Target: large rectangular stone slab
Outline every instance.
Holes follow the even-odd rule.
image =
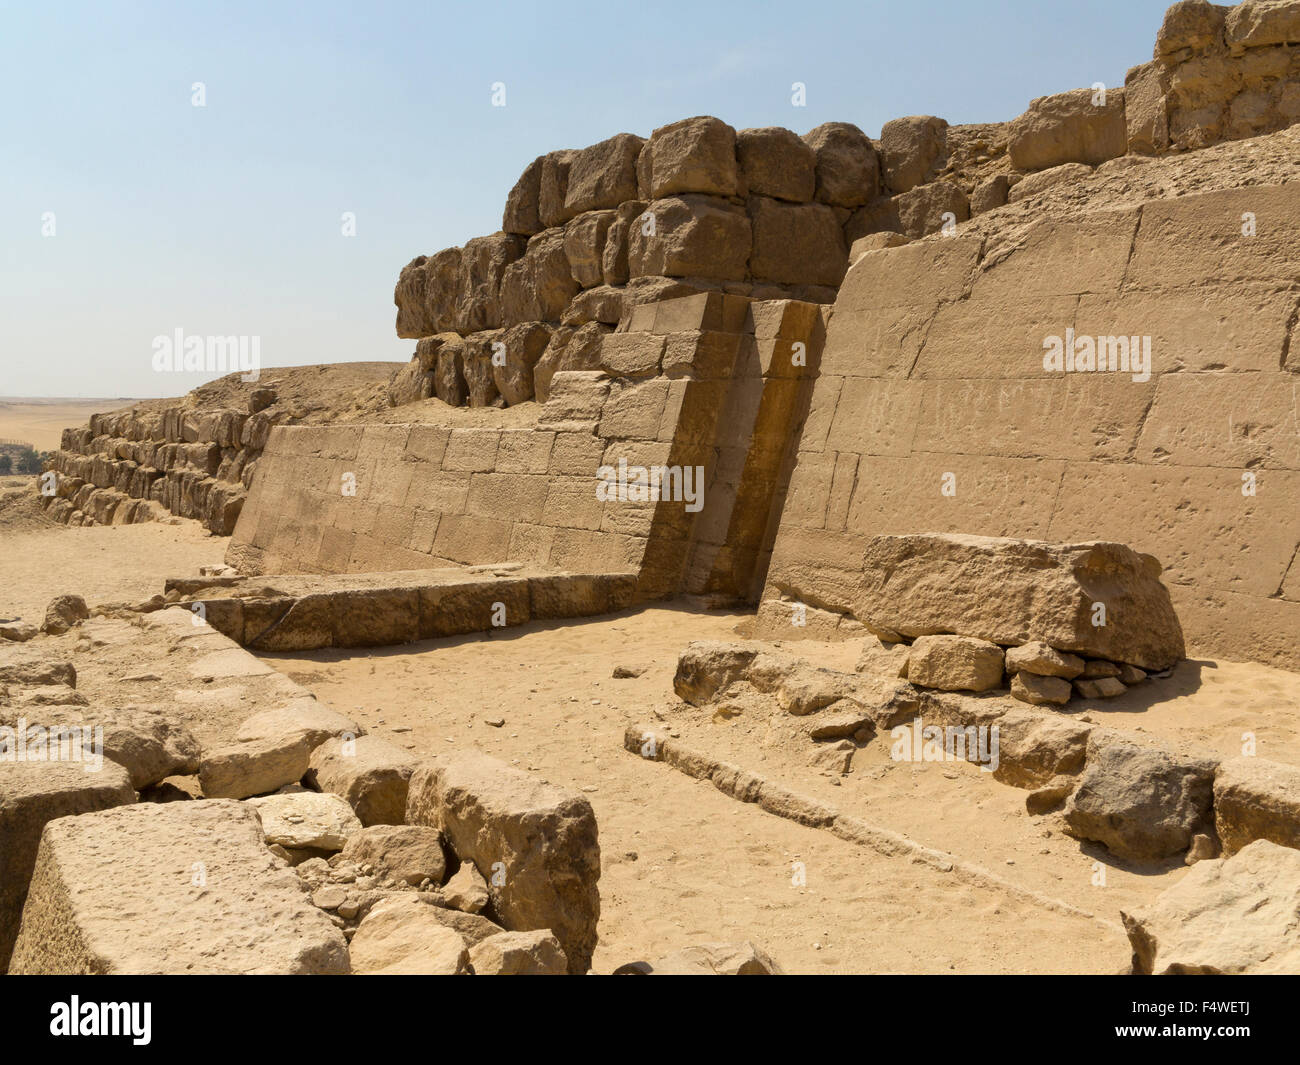
[[[875,631],[887,630],[909,637],[946,633],[976,637],[1009,646],[1040,639],[1060,650],[1137,665],[1150,671],[1169,667],[1184,656],[1183,636],[1156,560],[1117,543],[1095,542],[1067,544],[962,535],[919,534],[875,537],[866,545],[862,576],[853,614]]]
[[[206,751],[200,764],[199,779],[206,798],[233,798],[240,799],[272,792],[283,786],[300,781],[308,770],[311,750],[310,735],[301,731],[289,731]]]
[[[312,905],[293,872],[278,861],[266,847],[257,810],[241,802],[207,800],[164,804],[144,804],[59,819],[46,827],[9,972],[23,974],[346,974],[349,970],[346,941],[324,912]]]
[[[106,760],[98,772],[87,772],[88,763],[16,761],[0,761],[0,972],[7,966],[18,930],[43,829],[52,820],[136,802],[136,796],[124,768]]]

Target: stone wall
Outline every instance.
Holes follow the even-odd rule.
[[[1234,7],[1213,5],[1203,0],[1182,0],[1168,9],[1159,32],[1152,61],[1129,70],[1126,80],[1129,151],[1147,153],[1201,148],[1225,140],[1236,140],[1280,130],[1300,120],[1300,5],[1291,0],[1250,0]]]
[[[1300,658],[1294,635],[1300,628],[1300,435],[1296,418],[1300,371],[1295,335],[1300,308],[1300,263],[1293,252],[1300,225],[1300,191],[1285,185],[1205,193],[1035,224],[1015,247],[987,257],[979,235],[943,236],[864,254],[850,269],[834,309],[760,610],[760,631],[788,636],[824,634],[852,615],[868,538],[889,533],[954,532],[1058,541],[1114,539],[1160,559],[1190,651],[1296,668]],[[1109,345],[1100,348],[1107,370],[1062,372],[1045,366],[1050,336],[1072,341],[1111,336],[1150,338],[1150,372],[1110,370]],[[805,629],[791,627],[794,600],[815,608]],[[1246,216],[1254,220],[1253,236],[1242,233]]]
[[[281,424],[326,423],[387,408],[386,385],[394,364],[360,362],[260,370],[255,376],[237,372],[210,381],[175,400],[147,400],[111,412],[92,415],[86,426],[66,429],[45,467],[56,475],[52,486],[47,477],[38,481],[41,502],[52,518],[69,525],[124,524],[171,519],[172,515],[201,521],[215,535],[229,536],[233,530],[272,426]]]
[[[884,231],[918,239],[1033,193],[1048,181],[1070,180],[1115,157],[1180,151],[1280,130],[1300,119],[1300,0],[1250,0],[1233,8],[1182,0],[1164,16],[1152,62],[1130,70],[1124,87],[1086,88],[1035,99],[1013,122],[954,126],[935,116],[906,116],[886,122],[874,141],[853,123],[829,122],[801,136],[781,127],[737,130],[715,117],[693,117],[656,129],[648,139],[624,132],[585,149],[552,151],[529,164],[508,195],[500,231],[407,263],[395,287],[397,336],[419,340],[415,356],[390,384],[390,400],[395,406],[435,396],[453,406],[506,406],[546,397],[547,383],[557,370],[593,369],[598,340],[638,304],[709,290],[754,297],[833,303],[856,241]]]
[[[46,469],[56,471],[55,494],[40,497],[55,518],[71,525],[126,524],[165,519],[169,513],[198,520],[217,535],[229,535],[235,527],[255,465],[273,418],[267,414],[230,410],[189,411],[179,406],[156,411],[133,410],[92,416],[87,427],[64,429],[60,449],[53,454]]]
[[[755,300],[708,293],[640,306],[598,344],[594,370],[560,370],[549,383],[547,402],[504,413],[443,408],[432,423],[273,428],[227,558],[245,573],[345,573],[514,562],[580,572],[637,572],[639,594],[646,597],[685,591],[744,598],[756,597],[779,508],[783,468],[791,458],[789,428],[801,403],[806,403],[822,337],[821,311],[812,303]],[[690,472],[694,498],[640,499],[636,470],[660,467]],[[604,486],[626,464],[627,498],[601,498]]]

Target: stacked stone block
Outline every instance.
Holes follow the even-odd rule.
[[[547,382],[547,402],[523,409],[499,426],[494,415],[465,410],[441,412],[436,423],[275,427],[227,557],[245,573],[344,573],[512,562],[580,573],[636,573],[641,597],[688,591],[751,598],[756,595],[779,508],[778,492],[791,460],[790,429],[801,403],[806,404],[820,352],[823,324],[818,306],[794,301],[755,301],[719,293],[705,293],[636,307],[617,328],[593,341],[588,369],[559,369]],[[686,498],[638,498],[638,491],[601,492],[621,471],[660,468],[689,472],[699,507]]]
[[[876,196],[880,187],[879,162],[873,142],[854,126],[835,122],[801,137],[781,127],[738,131],[716,118],[698,116],[660,128],[647,140],[624,133],[582,150],[552,152],[530,163],[508,196],[501,233],[414,260],[403,269],[395,291],[398,335],[420,341],[411,364],[394,377],[389,396],[395,405],[435,396],[452,405],[505,406],[546,397],[550,379],[556,371],[592,369],[594,344],[638,304],[708,291],[764,299],[790,298],[829,304],[848,265],[845,227],[854,211]]]
[[[1129,70],[1126,78],[1128,151],[1146,154],[1202,148],[1225,140],[1236,140],[1281,130],[1300,120],[1300,4],[1293,0],[1251,0],[1233,7],[1215,5],[1202,0],[1181,0],[1168,9],[1159,32],[1152,61]]]
[[[70,525],[118,525],[165,519],[168,513],[201,521],[213,534],[230,535],[238,519],[256,463],[278,414],[272,410],[195,410],[179,406],[155,410],[140,408],[92,416],[87,427],[66,429],[46,469],[55,473],[55,494],[40,496],[53,517]]]

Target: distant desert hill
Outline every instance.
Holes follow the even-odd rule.
[[[24,441],[39,451],[58,449],[62,430],[66,425],[83,423],[93,413],[117,409],[135,402],[128,398],[58,398],[0,397],[0,441]]]

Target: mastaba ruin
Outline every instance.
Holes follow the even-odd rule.
[[[1178,701],[1197,698],[1188,663],[1236,663],[1274,678],[1300,671],[1300,2],[1253,0],[1231,7],[1181,0],[1166,12],[1152,55],[1124,80],[1039,98],[1008,122],[953,126],[933,115],[895,118],[874,139],[850,122],[737,130],[718,117],[695,117],[535,158],[507,192],[500,231],[409,261],[395,282],[396,334],[415,343],[409,363],[265,369],[255,381],[229,375],[176,400],[140,403],[68,429],[37,489],[46,516],[77,528],[195,520],[227,542],[224,564],[170,577],[146,604],[55,603],[41,630],[1,629],[2,725],[103,719],[109,772],[90,786],[71,769],[54,785],[22,762],[0,762],[0,837],[10,841],[0,889],[0,959],[13,972],[762,972],[802,970],[763,935],[665,945],[657,962],[608,948],[598,883],[611,859],[591,796],[470,748],[414,753],[261,658],[575,627],[671,605],[678,614],[670,709],[618,724],[619,757],[640,772],[702,780],[758,817],[937,873],[1080,927],[1039,930],[1068,939],[1105,924],[1117,972],[1300,972],[1300,937],[1275,914],[1300,898],[1300,748],[1284,724],[1274,753],[1231,755],[1180,733]],[[991,868],[853,790],[853,765],[955,757],[977,787],[1016,792],[1017,822],[1139,873],[1114,904],[1058,893],[1048,877]],[[97,624],[166,682],[216,655],[249,712],[203,729],[184,713],[76,701],[75,634]],[[260,910],[246,914],[219,889],[198,904],[164,875],[163,842],[180,832],[231,858],[219,876],[253,885]],[[113,893],[156,902],[187,940],[103,915]],[[184,803],[151,800],[166,778],[196,781]],[[227,918],[267,929],[256,941],[212,929]],[[916,744],[890,756],[891,734],[916,722]],[[125,838],[134,852],[105,875],[103,857]],[[737,613],[730,635],[699,618]]]

